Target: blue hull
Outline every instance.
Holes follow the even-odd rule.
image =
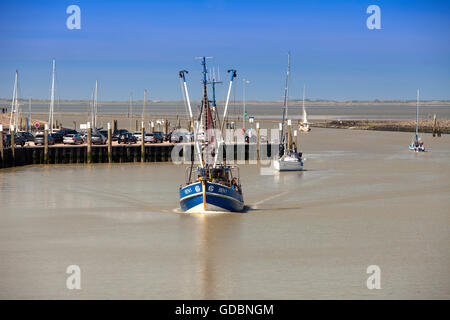
[[[197,182],[180,189],[180,206],[183,212],[189,212],[221,211],[239,212],[244,210],[244,205],[243,196],[232,188],[220,184],[205,182],[205,188],[204,192],[202,182]],[[205,193],[205,199],[203,198]]]

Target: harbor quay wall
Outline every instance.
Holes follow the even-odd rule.
[[[5,168],[28,165],[47,164],[73,164],[96,163],[119,163],[142,162],[168,162],[172,161],[172,154],[173,148],[177,145],[171,144],[149,145],[145,145],[144,150],[144,156],[142,157],[142,146],[139,144],[134,145],[120,145],[111,147],[111,155],[108,154],[108,146],[91,146],[91,154],[88,156],[88,148],[86,145],[72,146],[49,146],[46,158],[44,146],[20,147],[16,147],[13,152],[11,147],[3,149],[3,156],[0,160],[0,168]],[[273,153],[274,148],[278,148],[278,145],[268,144],[261,144],[257,151],[255,142],[248,144],[237,144],[224,146],[223,151],[223,158],[229,160],[226,155],[234,152],[233,156],[227,156],[236,160],[245,160],[256,159],[255,152],[259,152],[264,153],[264,158],[270,158]],[[178,148],[177,157],[182,157],[185,162],[190,160],[185,157],[194,158],[194,148],[193,144],[186,144]]]

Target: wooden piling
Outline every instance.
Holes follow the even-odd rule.
[[[88,121],[87,126],[87,163],[89,163],[90,164],[92,160],[91,158],[92,154],[92,145],[91,140],[92,136],[91,129],[91,125]]]
[[[299,148],[299,137],[298,130],[294,130],[294,136],[295,144],[295,148],[294,149],[296,153]]]
[[[117,120],[114,120],[113,123],[113,131],[117,131],[118,125],[117,124]]]
[[[12,124],[10,127],[11,147],[10,145],[12,154],[13,162],[15,161],[15,128]]]
[[[2,167],[3,166],[4,158],[4,153],[3,136],[3,127],[1,123],[0,125],[0,159],[2,163]]]
[[[112,163],[112,136],[111,127],[111,123],[108,123],[108,141],[107,139],[108,146],[107,151],[108,149],[108,162],[111,163]]]
[[[260,126],[258,121],[256,124],[256,134],[257,142],[256,140],[257,146],[256,144],[257,152],[257,158],[259,161],[260,157]]]
[[[44,135],[44,163],[47,164],[48,162],[48,124],[45,124]]]
[[[73,130],[76,130],[77,129],[76,122],[77,121],[73,121]]]
[[[437,126],[437,118],[435,113],[433,116],[433,123],[432,136],[434,137],[436,136]]]
[[[141,144],[141,162],[145,162],[145,124],[143,120],[141,123],[141,137],[142,135]]]
[[[287,131],[288,139],[288,147],[291,148],[292,148],[292,140],[291,125],[291,121],[292,120],[288,119]]]

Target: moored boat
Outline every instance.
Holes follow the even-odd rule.
[[[305,107],[305,91],[306,87],[304,84],[303,90],[302,109],[302,121],[299,125],[299,132],[304,133],[306,133],[310,131],[311,129],[308,122],[307,117],[307,115]]]
[[[289,139],[291,132],[288,132],[287,127],[291,127],[286,125],[288,114],[288,90],[289,86],[290,64],[290,53],[288,53],[288,66],[286,76],[285,94],[284,101],[283,114],[281,128],[281,137],[279,147],[279,152],[278,156],[274,161],[274,166],[275,170],[280,171],[302,171],[303,169],[302,153],[297,151],[297,147]]]
[[[421,138],[419,138],[418,133],[419,112],[419,95],[420,93],[418,88],[417,92],[416,111],[416,125],[414,138],[410,145],[409,146],[409,150],[415,152],[425,152],[426,150],[423,142]]]

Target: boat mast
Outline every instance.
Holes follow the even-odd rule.
[[[306,86],[304,83],[303,92],[303,100],[302,104],[303,114],[303,123],[306,124],[307,124],[307,117],[305,107],[305,94]]]
[[[131,91],[130,96],[129,108],[128,115],[129,119],[130,117],[129,123],[130,131],[132,131],[132,114],[133,98],[133,94]]]
[[[143,104],[142,117],[142,121],[144,121],[145,115],[146,106],[147,96],[147,91],[145,88],[144,93],[144,100]]]
[[[416,142],[418,139],[418,129],[419,113],[419,89],[417,89],[417,93],[416,108],[416,120],[415,137]]]
[[[31,130],[31,96],[29,99],[29,108],[28,119],[27,124],[28,122],[28,130],[32,131]]]
[[[18,74],[18,70],[16,70],[15,77],[15,81],[13,91],[13,97],[11,107],[10,124],[10,128],[12,124],[15,128],[18,121]]]
[[[97,110],[98,106],[97,102],[98,98],[98,81],[96,78],[95,91],[94,95],[93,110],[93,125],[94,131],[96,131],[97,125]]]
[[[94,114],[93,110],[94,106],[93,108],[94,102],[94,90],[91,91],[91,92],[89,108],[90,117],[91,117],[90,125],[92,126],[94,122]]]
[[[209,135],[210,134],[209,129],[214,129],[214,123],[213,123],[211,111],[207,94],[207,76],[206,57],[202,57],[203,77],[203,93],[202,108],[201,113],[203,116],[203,130],[205,137],[204,143],[205,147],[210,143],[211,143]],[[205,159],[205,165],[212,164],[211,154],[207,154],[207,159]]]
[[[281,141],[280,145],[282,145],[284,149],[285,141],[285,122],[288,115],[288,88],[289,84],[290,68],[290,52],[288,52],[288,66],[286,75],[285,92],[284,101],[284,105],[282,123]]]
[[[219,128],[221,128],[221,125],[217,107],[216,100],[216,84],[220,84],[222,83],[219,78],[218,82],[216,79],[215,69],[213,68],[211,79],[212,91],[212,103],[213,109],[214,115],[213,113],[214,119],[214,127]],[[223,121],[225,121],[224,118]]]
[[[49,117],[50,133],[53,133],[54,117],[54,104],[55,86],[55,59],[53,59],[52,76],[51,93],[50,112]]]

